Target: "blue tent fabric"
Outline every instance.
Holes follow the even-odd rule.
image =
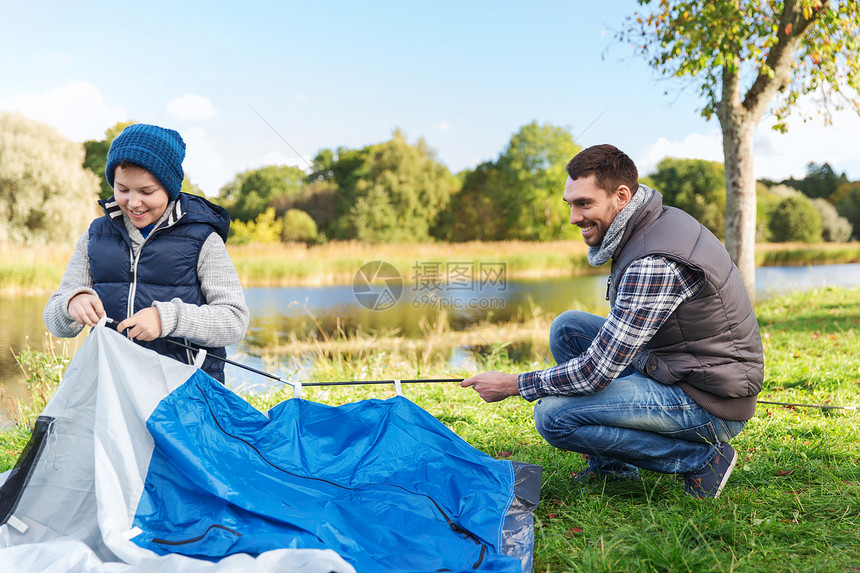
[[[321,573],[451,571],[531,571],[534,534],[532,513],[539,499],[541,467],[493,458],[478,451],[421,408],[403,397],[365,401],[335,407],[293,398],[262,413],[199,369],[158,355],[101,326],[95,328],[77,354],[43,415],[38,438],[0,489],[0,571],[100,573],[228,573],[249,571]]]
[[[425,411],[403,397],[366,401],[334,407],[299,399],[282,402],[265,415],[200,371],[161,402],[146,423],[156,445],[142,499],[134,522],[143,532],[132,541],[159,553],[175,552],[214,560],[236,552],[256,554],[279,547],[332,548],[360,571],[418,571],[457,570],[520,571],[520,561],[501,554],[503,522],[513,499],[514,479],[512,463],[493,459],[467,444]]]

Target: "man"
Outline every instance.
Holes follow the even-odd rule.
[[[580,311],[567,311],[553,321],[549,347],[558,366],[519,375],[488,371],[463,381],[461,386],[474,388],[487,403],[518,395],[536,403],[534,414],[537,431],[554,447],[589,454],[589,468],[576,479],[601,476],[610,479],[638,479],[638,468],[683,476],[685,492],[698,498],[719,496],[738,458],[728,443],[754,414],[763,378],[763,351],[756,317],[739,273],[719,240],[697,221],[679,209],[664,206],[659,192],[638,183],[638,171],[630,158],[611,144],[586,148],[568,163],[564,199],[571,208],[570,223],[579,226],[589,250],[589,263],[596,267],[612,260],[607,296],[612,308],[606,319]]]

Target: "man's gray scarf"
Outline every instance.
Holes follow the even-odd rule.
[[[619,244],[624,234],[625,229],[629,220],[652,196],[654,190],[640,183],[638,190],[632,197],[629,203],[616,215],[599,246],[589,246],[588,260],[591,265],[596,267],[604,264],[609,261]]]

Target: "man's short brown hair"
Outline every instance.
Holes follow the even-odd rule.
[[[633,194],[638,190],[638,171],[633,161],[623,152],[610,144],[602,144],[586,148],[571,159],[566,167],[568,174],[572,180],[595,175],[595,182],[598,188],[605,190],[609,194],[613,194],[621,184],[628,187]]]

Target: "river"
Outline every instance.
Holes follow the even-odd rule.
[[[363,295],[355,284],[334,286],[246,288],[246,297],[251,313],[251,322],[245,340],[228,351],[231,356],[257,368],[262,368],[260,362],[242,351],[246,343],[269,344],[285,339],[292,331],[300,337],[321,327],[329,333],[341,329],[350,332],[360,328],[364,331],[398,331],[407,336],[421,337],[421,318],[433,323],[441,310],[445,311],[452,329],[463,329],[481,320],[505,321],[536,306],[548,312],[557,313],[576,307],[604,315],[609,309],[605,299],[606,275],[568,277],[532,280],[506,280],[502,274],[482,278],[465,273],[452,281],[448,276],[444,283],[395,285],[384,293],[391,296]],[[8,398],[23,398],[27,392],[22,371],[15,361],[13,353],[27,347],[40,350],[45,349],[45,330],[41,314],[48,295],[0,297],[0,387],[4,392],[3,405]],[[756,270],[757,302],[789,292],[827,286],[860,287],[860,264],[798,266],[796,267],[761,267]],[[242,369],[228,367],[228,386],[251,385],[262,377],[249,373],[256,380],[250,381]],[[68,352],[73,352],[83,339],[84,335],[66,343]],[[0,418],[5,407],[0,404]]]

